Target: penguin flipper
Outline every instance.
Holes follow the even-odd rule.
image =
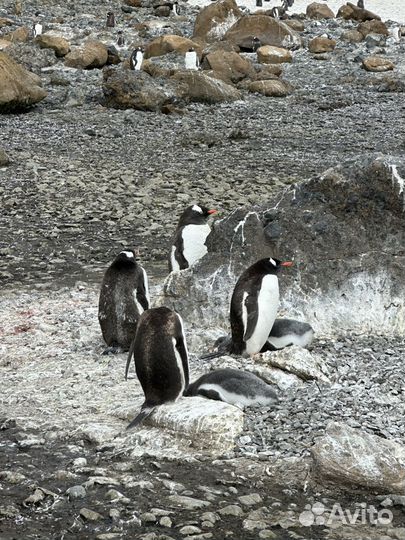
[[[256,327],[258,319],[258,299],[256,295],[248,295],[245,300],[244,303],[246,309],[247,315],[247,319],[246,326],[243,337],[243,341],[245,342],[252,337]]]
[[[132,429],[142,423],[155,409],[155,407],[149,407],[145,408],[142,408],[140,412],[130,423],[127,427],[126,430]]]
[[[221,351],[217,351],[212,353],[207,353],[201,356],[200,359],[203,360],[209,360],[217,358],[222,356],[226,354],[225,352]]]
[[[143,279],[142,279],[137,288],[136,297],[139,303],[145,311],[146,310],[150,308],[149,304],[150,302],[149,297],[148,280],[147,276],[146,271],[142,268]]]
[[[128,355],[127,360],[125,374],[125,380],[127,380],[130,364],[134,352],[135,344],[135,336],[133,340],[132,340]]]

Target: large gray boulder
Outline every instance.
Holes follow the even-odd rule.
[[[235,283],[242,270],[260,258],[271,256],[286,260],[293,259],[296,264],[279,275],[281,299],[280,315],[309,321],[318,333],[335,334],[349,330],[396,333],[405,332],[405,248],[404,193],[405,160],[391,164],[388,159],[371,157],[344,164],[301,184],[289,187],[277,197],[270,198],[259,207],[237,209],[229,216],[215,224],[207,240],[208,253],[194,268],[170,275],[165,284],[164,301],[180,311],[189,327],[192,321],[199,321],[194,330],[194,336],[206,325],[211,331],[229,329],[229,301]]]
[[[332,421],[327,427],[326,434],[318,440],[312,449],[312,454],[315,466],[315,470],[321,482],[329,481],[335,484],[372,490],[381,493],[398,493],[403,494],[405,489],[405,446],[397,443]]]

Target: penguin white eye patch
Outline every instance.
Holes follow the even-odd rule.
[[[132,252],[128,251],[123,251],[120,253],[124,254],[129,258],[134,258],[134,254]]]
[[[203,214],[203,212],[200,206],[196,205],[193,205],[192,208],[192,210],[200,213]]]
[[[269,260],[272,265],[277,266],[275,261],[273,260],[275,259],[270,258]]]

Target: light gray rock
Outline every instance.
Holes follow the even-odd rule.
[[[66,493],[70,501],[71,500],[80,499],[86,497],[86,490],[83,486],[79,485],[69,487]]]
[[[192,497],[176,495],[173,495],[168,497],[172,507],[180,508],[186,510],[194,510],[199,509],[210,506],[209,502],[204,500],[198,499]]]
[[[162,527],[164,527],[171,528],[173,523],[172,524],[172,520],[168,516],[164,516],[160,518],[159,523]]]
[[[82,517],[87,521],[97,521],[101,519],[102,519],[102,515],[90,509],[84,508],[82,508],[79,513],[81,517]]]
[[[142,513],[140,517],[142,522],[146,524],[151,523],[156,523],[157,520],[156,515],[150,512]]]
[[[189,525],[183,527],[179,530],[180,534],[185,535],[191,535],[198,534],[202,532],[201,529],[195,526]]]
[[[331,422],[327,427],[326,434],[316,442],[312,449],[312,455],[316,471],[322,481],[330,481],[336,484],[355,486],[385,492],[403,494],[405,487],[405,446],[397,443],[360,430],[351,428],[339,423]]]
[[[251,494],[237,497],[240,502],[240,503],[246,506],[252,506],[261,502],[262,502],[262,497],[257,493],[253,493]]]
[[[222,508],[218,510],[218,514],[225,516],[235,516],[235,517],[239,516],[243,514],[243,511],[241,507],[233,504],[234,505],[229,505]]]
[[[328,383],[330,381],[326,374],[326,367],[323,362],[322,358],[313,354],[307,350],[296,346],[291,346],[279,351],[267,352],[263,354],[260,361],[267,365],[282,369],[295,375],[304,380],[317,380]]]
[[[107,425],[96,423],[93,423],[85,425],[78,430],[77,435],[85,440],[99,445],[108,442],[114,438],[119,432],[118,428]]]

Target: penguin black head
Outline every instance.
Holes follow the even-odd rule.
[[[282,267],[291,267],[294,263],[290,261],[281,261],[278,259],[271,257],[267,259],[263,259],[259,262],[261,262],[265,268],[267,272],[272,273],[276,273],[281,270]]]
[[[255,36],[252,40],[252,48],[253,52],[256,52],[259,47],[261,46],[261,42],[259,38]]]
[[[207,220],[209,216],[217,213],[217,210],[213,209],[209,209],[209,208],[202,205],[196,204],[190,206],[185,210],[181,216],[179,221],[179,225],[185,225],[195,223],[203,223]]]
[[[114,261],[114,263],[125,264],[135,264],[136,262],[136,256],[140,254],[139,253],[138,250],[135,250],[131,248],[125,248],[118,254]]]
[[[188,52],[194,52],[194,47],[193,49],[192,47],[188,49]]]

